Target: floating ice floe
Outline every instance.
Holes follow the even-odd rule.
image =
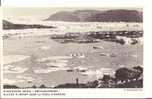
[[[100,53],[100,56],[110,56],[110,54],[108,53]]]
[[[143,45],[143,38],[142,37],[138,38],[131,38],[120,36],[116,36],[117,39],[121,39],[124,40],[126,45],[134,44],[139,43],[137,44]]]
[[[33,70],[35,74],[36,73],[41,74],[50,73],[56,71],[68,70],[70,68],[66,67],[61,67],[63,68],[59,67],[61,68],[51,68],[41,69],[37,69]]]
[[[16,62],[24,60],[30,57],[31,56],[19,55],[4,55],[3,60],[5,61],[3,62],[5,66],[5,64],[10,64]]]
[[[90,22],[56,22],[44,21],[46,22],[38,21],[36,19],[36,23],[35,21],[32,21],[33,23],[43,25],[47,25],[57,27],[59,28],[45,29],[29,29],[13,30],[4,30],[4,33],[7,34],[11,34],[15,36],[20,37],[38,36],[45,35],[50,35],[50,33],[53,34],[64,34],[68,32],[82,32],[99,31],[125,31],[123,30],[128,31],[129,29],[129,31],[133,30],[134,31],[142,30],[143,25],[144,24],[135,22],[127,23],[127,24],[123,22],[93,22],[94,23]],[[29,20],[27,21],[26,19],[26,22],[21,22],[17,21],[19,22],[14,22],[15,23],[20,24],[18,23],[23,24],[29,24]],[[14,35],[14,34],[18,33],[18,35]],[[12,20],[14,21],[14,19]],[[50,31],[51,29],[51,33]]]
[[[51,62],[46,64],[48,66],[52,66],[63,67],[67,66],[67,63],[61,62],[53,62],[55,63]]]
[[[80,66],[76,67],[74,67],[74,70],[76,70],[80,72],[84,72],[88,70],[88,68]]]
[[[92,66],[85,67],[83,66],[79,66],[75,67],[68,67],[70,68],[66,71],[69,72],[85,72],[90,71],[88,70],[94,67]]]
[[[51,56],[53,57],[42,58],[36,61],[41,62],[42,62],[46,64],[49,68],[45,69],[37,69],[33,71],[36,73],[49,73],[54,71],[67,70],[67,68],[70,69],[67,67],[68,59],[72,58],[73,57],[65,56]]]
[[[10,84],[11,85],[16,83],[18,81],[9,79],[4,78],[3,80],[3,84]]]
[[[49,50],[51,48],[47,46],[43,46],[39,48],[42,50]]]
[[[43,62],[44,62],[48,60],[60,60],[71,59],[73,57],[69,56],[50,56],[52,57],[48,57],[42,58],[36,61]]]
[[[85,72],[83,72],[80,74],[87,76],[95,76],[97,78],[102,78],[104,74],[105,75],[112,75],[112,77],[114,73],[112,69],[106,68],[100,68],[102,69],[93,70],[89,70]]]
[[[85,58],[86,56],[85,57],[84,53],[71,53],[70,56],[74,58]]]
[[[21,83],[25,82],[25,80],[19,79],[9,79],[5,78],[4,80],[3,78],[3,84],[7,84],[12,85],[16,83]]]
[[[96,71],[90,70],[89,71],[81,73],[83,75],[88,76],[92,76],[96,75]]]
[[[24,82],[29,81],[31,82],[35,80],[33,77],[24,75],[19,75],[15,77],[18,79],[24,81]]]
[[[104,47],[102,46],[95,46],[92,48],[97,49],[104,49]]]
[[[39,69],[37,70],[33,70],[35,74],[36,73],[49,73],[55,71],[57,71],[57,69]]]
[[[69,61],[64,59],[63,59],[61,60],[56,60],[56,62],[63,63],[67,63]]]
[[[117,39],[123,39],[124,40],[126,45],[128,45],[132,43],[132,39],[127,37],[120,36],[116,36]]]
[[[3,68],[3,72],[6,73],[22,73],[26,71],[27,70],[29,69],[27,68],[25,68],[11,65],[5,65]]]

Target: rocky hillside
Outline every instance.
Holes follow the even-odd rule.
[[[116,70],[114,76],[113,78],[113,76],[104,74],[103,77],[93,81],[91,81],[84,83],[79,83],[79,79],[77,77],[76,82],[77,83],[67,83],[58,85],[53,88],[143,88],[143,67],[139,66],[135,66],[131,68],[128,68],[122,67]],[[2,86],[4,87],[2,88],[7,89],[16,89],[21,88],[15,85],[10,85],[6,84]],[[48,87],[43,84],[39,86],[34,85],[31,87],[26,87],[29,88],[50,88],[52,87]]]
[[[3,21],[3,29],[22,29],[35,28],[55,28],[52,26],[47,26],[36,24],[29,25],[25,24],[15,24],[11,22],[4,20]]]
[[[142,12],[140,12],[136,10],[130,10],[119,9],[115,10],[109,10],[105,11],[93,10],[82,10],[68,11],[64,11],[58,12],[52,15],[48,18],[45,20],[56,21],[60,21],[77,22],[121,22],[119,21],[124,22],[142,22],[143,20],[142,16]]]
[[[110,75],[103,75],[103,77],[99,79],[89,82],[85,83],[78,83],[78,81],[75,83],[68,83],[59,85],[54,88],[143,88],[143,68],[139,66],[136,66],[132,68],[127,68],[123,67],[118,69],[118,70],[115,71],[115,77],[111,77]]]

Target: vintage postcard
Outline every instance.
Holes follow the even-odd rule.
[[[144,41],[143,37],[144,33],[143,24],[143,7],[107,7],[67,7],[60,6],[62,7],[26,7],[4,6],[2,9],[2,16],[1,55],[1,92],[2,98],[37,98],[35,97],[44,98],[100,98],[129,97],[139,97],[143,98],[144,83],[144,79],[143,72],[144,74],[143,53]]]
[[[44,88],[50,89],[61,88],[100,88],[98,89],[107,88],[143,88],[143,28],[143,15],[142,8],[48,8],[31,8],[23,7],[25,8],[13,7],[4,7],[3,10],[3,60],[3,89],[13,89]]]

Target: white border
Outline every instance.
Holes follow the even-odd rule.
[[[124,91],[124,89],[106,89],[108,88],[102,89],[94,89],[90,88],[88,89],[52,89],[53,90],[57,90],[62,93],[66,93],[66,95],[64,96],[39,96],[38,97],[32,96],[25,96],[27,97],[23,96],[9,97],[6,98],[20,98],[18,99],[25,98],[41,98],[39,99],[43,98],[41,99],[46,98],[86,98],[84,99],[89,98],[143,98],[145,97],[143,92],[141,91]],[[39,90],[39,89],[25,89],[26,90]],[[19,90],[17,89],[12,89],[15,90]],[[45,89],[46,90],[51,90],[49,89]],[[41,90],[45,90],[44,89],[40,89]]]
[[[84,98],[107,98],[130,98],[152,98],[152,77],[150,77],[152,69],[151,59],[152,51],[151,43],[150,43],[152,39],[152,31],[151,33],[152,26],[150,22],[152,22],[152,16],[151,11],[152,13],[151,6],[151,0],[147,1],[149,0],[112,0],[78,0],[2,0],[3,7],[4,6],[8,6],[27,7],[123,7],[123,8],[127,7],[136,8],[144,8],[144,87],[143,91],[125,91],[121,89],[98,89],[73,89],[75,90],[67,89],[63,89],[59,90],[68,93],[68,95],[61,98]],[[53,98],[60,98],[62,97],[50,97]]]
[[[3,78],[3,71],[2,73],[3,67],[3,43],[2,34],[3,36],[2,32],[3,34],[2,27],[2,20],[0,20],[0,71],[1,69],[0,76],[0,93],[2,93],[2,90],[3,88],[1,83]],[[2,19],[2,7],[0,7],[0,19]]]
[[[150,77],[152,74],[152,57],[151,59],[152,51],[151,53],[152,49],[151,43],[152,41],[152,23],[151,25],[152,19],[152,14],[151,12],[152,8],[151,3],[152,5],[152,1],[149,0],[149,3],[148,0],[146,0],[148,1],[144,3],[144,84],[145,96],[149,98],[152,98],[152,77]]]
[[[144,2],[144,0],[2,0],[3,7],[4,6],[12,6],[27,7],[58,7],[56,6],[62,7],[60,6],[65,7],[136,7],[143,6]]]

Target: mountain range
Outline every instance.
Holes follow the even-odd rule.
[[[104,11],[96,10],[83,10],[67,11],[62,11],[56,12],[56,13],[51,15],[46,19],[44,20],[51,21],[59,21],[76,22],[142,22],[143,20],[143,16],[141,11],[133,10],[119,9],[115,9],[117,10],[108,10]]]

